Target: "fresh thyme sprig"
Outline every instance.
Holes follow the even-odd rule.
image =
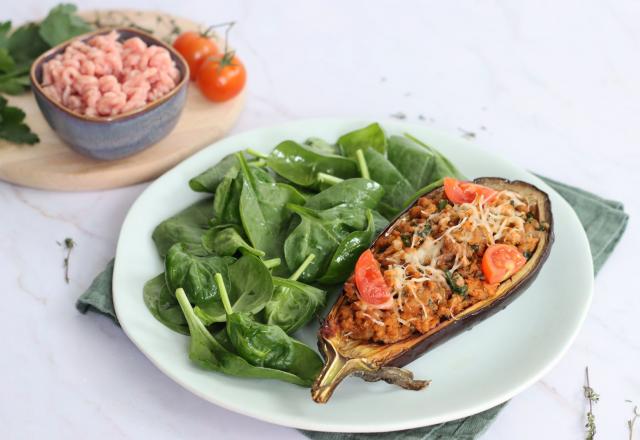
[[[584,396],[588,399],[589,405],[589,410],[587,413],[587,421],[585,425],[587,430],[586,435],[586,440],[593,440],[596,433],[595,416],[593,413],[593,403],[597,403],[599,400],[599,396],[590,385],[588,365],[585,369],[586,381],[586,386],[584,386]]]
[[[627,421],[627,423],[629,431],[629,440],[633,440],[634,425],[636,421],[636,420],[640,415],[640,410],[637,405],[635,405],[633,411],[633,418]]]
[[[71,252],[75,245],[75,241],[72,238],[66,237],[63,242],[57,242],[58,246],[63,246],[66,251],[66,255],[63,261],[64,273],[64,278],[66,283],[69,284],[70,279],[69,278],[69,260]]]

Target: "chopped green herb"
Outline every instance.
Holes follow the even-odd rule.
[[[535,217],[532,212],[527,212],[526,217],[526,221],[528,222],[532,221]]]
[[[523,254],[526,259],[532,258],[531,257],[532,253],[528,251],[525,251]]]
[[[448,206],[448,201],[445,199],[441,199],[438,203],[437,208],[438,206],[438,211],[441,211],[446,208],[447,204]]]
[[[454,272],[453,274],[449,271],[445,271],[445,278],[447,282],[453,293],[461,296],[466,298],[468,293],[468,285],[464,284],[464,280],[462,276]],[[462,284],[458,283],[462,280]]]
[[[428,236],[430,234],[432,227],[430,223],[425,223],[422,229],[419,233],[419,236],[424,237]]]
[[[405,247],[411,247],[412,242],[412,238],[410,235],[404,234],[401,237],[403,243]]]
[[[541,223],[538,227],[537,230],[540,231],[546,231],[547,229],[546,225],[545,225]]]

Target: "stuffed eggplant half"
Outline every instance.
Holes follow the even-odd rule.
[[[463,182],[446,177],[442,185],[421,196],[393,221],[358,259],[354,272],[344,285],[343,291],[322,325],[319,334],[319,347],[327,362],[312,389],[312,398],[319,403],[327,402],[337,385],[347,376],[353,374],[367,381],[384,381],[409,389],[417,390],[426,387],[430,381],[414,380],[412,372],[401,368],[434,346],[445,341],[505,307],[533,281],[547,257],[553,240],[553,220],[548,195],[529,183],[498,178],[481,178],[471,182]]]

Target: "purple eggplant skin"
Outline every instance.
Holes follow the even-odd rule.
[[[408,389],[421,389],[428,385],[428,381],[416,381],[410,372],[401,368],[421,356],[426,352],[457,335],[472,328],[476,324],[505,308],[532,284],[549,255],[554,239],[553,218],[550,201],[548,195],[533,185],[526,182],[493,177],[482,177],[472,182],[498,190],[509,189],[526,198],[537,206],[536,218],[545,226],[545,239],[541,241],[528,262],[517,274],[502,283],[498,290],[502,290],[498,297],[482,302],[478,309],[469,313],[461,312],[455,320],[446,321],[425,335],[417,334],[391,344],[370,343],[341,339],[336,325],[333,321],[342,302],[343,296],[339,297],[320,328],[318,339],[318,346],[327,362],[312,389],[312,398],[319,403],[325,403],[329,398],[340,381],[350,374],[358,375],[369,381],[383,380]],[[418,199],[427,194],[421,194],[404,211],[400,213],[376,239],[384,235],[395,223],[401,217],[414,206]],[[438,195],[445,190],[441,186],[427,193]]]

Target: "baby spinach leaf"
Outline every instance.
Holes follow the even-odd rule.
[[[232,167],[227,173],[216,189],[213,204],[214,222],[217,224],[241,224],[239,208],[241,192],[242,192],[242,177],[238,172],[237,167]]]
[[[381,154],[385,154],[387,147],[387,138],[381,126],[377,123],[373,123],[363,128],[353,131],[341,136],[338,140],[338,144],[341,149],[343,155],[349,157],[355,157],[357,150],[362,150],[363,152],[370,148]]]
[[[331,144],[323,139],[315,137],[311,137],[304,141],[304,145],[308,147],[312,150],[322,154],[337,155],[341,154],[340,148],[336,145]]]
[[[267,324],[276,325],[283,329],[286,333],[290,334],[305,325],[324,304],[326,292],[318,288],[301,283],[297,281],[300,276],[315,258],[315,254],[309,254],[304,261],[288,279],[273,277],[274,287],[274,292],[272,297],[265,307],[264,319]]]
[[[273,277],[274,289],[273,297],[265,307],[265,318],[267,323],[273,325],[277,325],[289,334],[293,333],[309,322],[324,305],[326,294],[324,290],[303,283],[298,281],[277,277]]]
[[[438,179],[440,177],[434,177],[436,156],[427,149],[407,138],[398,136],[391,136],[389,139],[388,152],[388,159],[403,176],[407,179],[414,189],[422,187]]]
[[[366,210],[360,207],[344,204],[325,210],[316,210],[290,203],[287,208],[299,215],[301,219],[300,223],[286,239],[284,245],[284,251],[285,259],[290,270],[294,270],[301,265],[307,256],[313,252],[317,257],[304,272],[301,277],[304,281],[311,281],[321,276],[326,268],[332,256],[344,238],[352,231],[365,229],[367,222]]]
[[[263,324],[255,321],[250,313],[235,311],[229,300],[222,277],[217,275],[216,280],[226,315],[226,328],[229,338],[237,353],[254,366],[270,368],[291,373],[299,377],[311,385],[324,364],[318,354],[308,346],[290,337],[279,327],[275,325]]]
[[[388,160],[381,154],[377,151],[370,148],[364,152],[368,168],[372,179],[380,184],[385,190],[384,196],[378,209],[384,215],[389,218],[394,217],[399,211],[404,201],[414,193],[415,189],[402,173]]]
[[[92,26],[86,22],[76,14],[77,8],[74,4],[60,4],[52,9],[44,20],[40,24],[40,28],[39,33],[43,40],[52,47],[57,45],[76,36],[86,33],[92,30]]]
[[[146,282],[143,289],[143,299],[146,306],[153,316],[160,322],[169,328],[179,333],[189,335],[187,323],[175,297],[167,287],[164,272]]]
[[[432,180],[435,180],[446,177],[454,177],[463,180],[467,178],[443,155],[437,150],[431,147],[422,141],[409,134],[405,134],[406,137],[433,154],[435,158],[432,174]]]
[[[202,368],[227,374],[232,376],[280,380],[302,386],[310,386],[309,380],[284,371],[254,366],[227,348],[215,338],[211,334],[196,315],[183,289],[177,289],[176,296],[189,327],[190,336],[189,359]]]
[[[308,198],[304,206],[313,209],[327,209],[342,204],[349,204],[373,209],[377,206],[384,194],[384,190],[380,184],[371,180],[360,178],[351,178],[338,183]]]
[[[168,288],[173,291],[178,288],[184,288],[192,304],[207,304],[218,297],[218,292],[214,282],[215,273],[222,273],[228,280],[228,267],[236,260],[232,257],[209,256],[203,257],[191,254],[185,244],[177,243],[170,248],[165,259],[165,276]]]
[[[319,283],[328,285],[341,283],[345,281],[350,275],[360,254],[369,247],[375,236],[375,228],[373,216],[370,210],[367,210],[367,226],[365,230],[350,232],[341,242],[333,254],[326,271],[318,280]]]
[[[292,214],[285,207],[287,203],[304,203],[304,198],[297,190],[286,184],[261,181],[256,175],[255,169],[249,167],[244,157],[238,153],[237,157],[240,164],[243,185],[240,200],[240,214],[245,233],[254,247],[264,252],[267,258],[277,258],[282,256],[282,245],[288,224]]]
[[[269,166],[279,175],[298,185],[309,187],[318,184],[318,173],[323,173],[342,178],[356,177],[358,172],[356,163],[352,160],[341,156],[335,155],[324,154],[305,146],[299,144],[293,141],[288,140],[277,145],[270,155],[267,160]]]
[[[190,188],[194,191],[201,192],[207,192],[215,194],[218,186],[229,172],[233,168],[237,168],[237,161],[234,155],[231,154],[226,156],[219,162],[206,170],[197,176],[190,179],[189,184]]]
[[[227,287],[229,299],[235,309],[239,312],[258,313],[271,298],[273,291],[273,283],[271,274],[263,261],[252,255],[245,255],[232,264],[228,266],[228,270],[219,270]],[[217,322],[223,322],[226,318],[224,307],[212,275],[211,280],[215,293],[208,301],[198,304],[194,312],[208,325]]]
[[[264,256],[264,252],[254,248],[248,243],[247,243],[238,230],[240,228],[234,225],[224,225],[213,227],[202,236],[202,246],[210,253],[222,256],[233,256],[238,252],[249,253],[260,257]]]
[[[183,243],[191,254],[205,255],[207,253],[202,246],[202,237],[209,228],[212,215],[212,198],[209,197],[201,200],[181,211],[177,214],[165,220],[156,227],[152,234],[152,238],[161,257],[165,256],[170,248],[176,243]]]

